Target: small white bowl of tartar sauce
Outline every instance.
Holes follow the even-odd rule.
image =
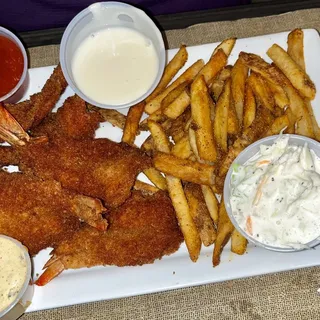
[[[4,235],[0,235],[0,271],[1,269],[0,278],[0,319],[5,320],[11,320],[18,319],[25,311],[30,304],[33,296],[33,286],[31,276],[31,261],[26,247],[16,240],[10,237]]]
[[[68,25],[63,35],[60,48],[60,63],[66,80],[75,93],[87,102],[100,107],[117,109],[129,107],[143,100],[155,89],[161,78],[166,63],[164,42],[161,33],[155,24],[142,10],[121,2],[100,2],[92,5],[80,12]]]
[[[247,147],[235,160],[228,171],[224,187],[224,199],[228,215],[234,225],[239,232],[254,244],[270,250],[285,252],[298,251],[314,247],[320,243],[320,143],[304,136],[283,134],[262,139]]]

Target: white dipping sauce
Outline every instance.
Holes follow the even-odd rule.
[[[231,194],[230,203],[234,217],[244,231],[260,242],[268,245],[286,248],[301,248],[305,244],[314,240],[320,236],[320,160],[313,151],[308,148],[306,144],[302,147],[289,144],[289,137],[281,135],[272,146],[261,145],[259,152],[243,165],[234,165],[231,181]]]
[[[122,27],[115,27],[102,30],[91,35],[82,42],[75,53],[72,62],[72,71],[74,79],[78,87],[83,93],[96,102],[104,104],[119,105],[131,102],[138,98],[148,91],[157,76],[158,68],[158,55],[152,42],[140,33],[134,30]]]
[[[25,282],[27,274],[27,263],[24,252],[19,246],[12,241],[6,238],[0,237],[0,312],[6,308],[16,299],[22,288]]]

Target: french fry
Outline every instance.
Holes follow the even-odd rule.
[[[228,108],[228,126],[227,130],[228,134],[232,135],[236,135],[238,134],[240,129],[239,122],[237,116],[236,111],[232,97],[230,95],[230,102]]]
[[[243,122],[243,128],[244,130],[248,128],[252,123],[255,118],[256,112],[256,103],[254,95],[252,90],[248,82],[249,81],[246,82],[245,91],[244,107]]]
[[[216,225],[218,225],[218,206],[219,204],[217,199],[214,193],[210,187],[205,185],[201,185],[201,188],[204,198],[206,204],[211,218],[215,224]]]
[[[154,142],[154,149],[158,151],[166,153],[170,153],[170,144],[167,137],[165,132],[161,126],[161,125],[156,122],[149,120],[148,123],[149,129]]]
[[[210,59],[200,71],[195,80],[200,77],[203,76],[206,83],[210,83],[208,82],[213,79],[223,68],[226,65],[228,57],[227,56],[222,49],[219,49]]]
[[[178,72],[185,64],[188,58],[188,53],[185,45],[182,45],[179,50],[169,63],[167,65],[165,68],[164,72],[160,81],[158,85],[155,89],[149,96],[146,100],[147,102],[152,100],[153,99],[163,91]]]
[[[242,59],[238,59],[232,69],[231,74],[231,92],[235,109],[237,116],[239,125],[242,126],[243,118],[244,97],[245,95],[245,85],[246,79],[248,75],[248,68]]]
[[[213,260],[213,266],[216,266],[220,264],[220,257],[223,249],[226,244],[227,244],[234,229],[234,227],[230,220],[226,211],[225,204],[223,200],[222,200],[219,207],[219,217],[218,224],[217,235],[214,247],[212,262]]]
[[[277,67],[273,66],[270,69],[270,74],[280,82],[283,84],[283,87],[289,99],[289,105],[292,112],[297,119],[296,126],[296,133],[302,135],[312,138],[314,138],[314,133],[313,129],[312,122],[305,100],[301,97],[291,83]]]
[[[307,98],[311,100],[315,98],[316,89],[314,84],[309,77],[294,61],[287,53],[286,51],[276,44],[274,44],[267,52],[268,56],[273,60],[275,64],[285,75],[289,79],[292,84],[299,92],[302,96]]]
[[[199,256],[201,248],[201,240],[198,233],[197,229],[192,218],[187,200],[180,179],[170,175],[166,175],[166,180],[168,188],[169,195],[176,213],[177,218],[180,227],[183,234],[186,245],[187,246],[190,258],[194,262],[196,262]],[[160,149],[166,152],[161,154],[169,156],[170,150],[170,144],[168,139],[163,139],[166,137],[165,132],[159,133],[162,127],[155,123],[151,123],[150,127],[152,128],[154,133],[153,140],[155,140],[155,145],[162,148]]]
[[[215,102],[219,100],[218,99],[224,87],[224,85],[227,79],[230,78],[231,74],[232,67],[230,65],[225,67],[224,67],[218,75],[213,79],[212,79],[211,83],[209,83],[210,92],[213,97]]]
[[[188,89],[185,89],[185,90],[181,92],[179,96],[170,104],[166,107],[163,110],[163,114],[169,118],[171,119],[175,119],[181,115],[186,109],[190,104],[191,99],[190,98],[190,93]]]
[[[188,159],[193,153],[191,149],[191,148],[188,135],[186,134],[172,147],[171,151],[172,155],[184,159]]]
[[[219,73],[225,65],[227,61],[227,57],[221,48],[217,52],[200,71],[196,77],[194,81],[195,83],[201,77],[203,77],[206,83],[207,83]],[[186,90],[180,94],[173,103],[164,109],[163,113],[170,118],[174,119],[181,115],[189,105],[191,100],[188,90]]]
[[[123,132],[122,141],[130,145],[133,145],[137,134],[139,131],[139,123],[144,110],[145,105],[144,101],[133,106],[129,109],[124,128]]]
[[[191,112],[189,108],[183,113],[183,114],[176,119],[175,120],[171,120],[172,122],[170,129],[167,132],[168,136],[171,136],[175,143],[177,143],[185,134],[185,126],[187,126],[190,121],[191,117]]]
[[[231,235],[231,251],[239,255],[243,255],[246,251],[248,240],[236,229],[235,228]]]
[[[178,222],[184,237],[185,242],[188,249],[189,254],[190,258],[193,262],[197,261],[200,253],[201,247],[201,240],[196,227],[192,218],[187,200],[180,180],[177,178],[171,176],[167,176],[167,180],[169,195],[171,199],[174,209],[175,209]]]
[[[153,194],[159,191],[160,189],[150,184],[143,182],[139,180],[136,180],[134,186],[134,190],[140,191],[147,194]]]
[[[287,51],[290,56],[304,72],[306,70],[304,55],[304,34],[302,30],[300,29],[294,29],[288,36],[288,49]],[[305,99],[305,103],[308,111],[311,118],[311,120],[313,128],[315,138],[319,141],[320,141],[320,129],[314,114],[312,106],[309,100]]]
[[[274,97],[275,105],[276,105],[282,109],[286,108],[289,104],[289,100],[284,90],[281,85],[276,85],[275,83],[267,81],[270,90]]]
[[[254,93],[256,98],[260,104],[268,109],[273,113],[275,112],[275,105],[273,96],[268,86],[266,81],[258,74],[252,72],[249,77],[248,80],[250,86]]]
[[[222,49],[226,56],[229,57],[230,54],[235,44],[236,40],[236,38],[229,38],[224,40],[217,46],[212,54],[213,57],[219,50],[220,49]]]
[[[189,206],[191,215],[199,233],[202,242],[204,246],[209,246],[215,242],[216,236],[216,231],[213,222],[210,217],[210,215],[205,202],[201,189],[199,185],[191,183],[187,183],[184,188],[185,193]]]
[[[276,118],[273,122],[265,135],[266,136],[276,135],[280,133],[284,128],[288,128],[290,126],[290,122],[288,117],[286,114]]]
[[[296,133],[295,132],[295,128],[296,118],[292,112],[290,108],[291,107],[288,107],[285,112],[285,114],[288,118],[289,124],[286,130],[285,129],[285,133],[292,134]]]
[[[214,185],[215,176],[214,172],[216,168],[214,166],[179,158],[172,155],[160,152],[157,152],[153,158],[154,167],[160,171],[168,175],[174,176],[182,180],[195,183],[209,185]]]
[[[191,149],[192,150],[194,155],[195,155],[196,160],[200,162],[200,160],[197,147],[196,142],[196,135],[194,130],[190,127],[189,130],[189,141]]]
[[[151,168],[145,169],[143,172],[154,185],[158,188],[162,190],[167,190],[167,185],[166,180],[162,174],[156,169],[152,167]]]
[[[233,161],[245,148],[258,139],[263,135],[263,133],[267,131],[274,119],[272,115],[268,109],[263,107],[258,109],[254,120],[251,125],[245,130],[243,132],[240,137],[238,137],[234,143],[229,149],[227,154],[221,161],[219,170],[218,175],[221,179],[217,183],[222,181],[222,186],[223,184],[225,175],[226,175],[229,168]],[[220,194],[222,190],[221,186],[216,186]]]
[[[208,209],[212,220],[213,220],[216,226],[218,222],[218,201],[215,195],[210,186],[202,185],[201,184],[201,189]],[[196,160],[200,161],[196,143],[196,138],[194,130],[190,128],[189,131],[189,139],[190,145],[195,157],[195,161]]]
[[[104,121],[111,123],[112,125],[117,127],[121,129],[123,129],[125,125],[126,120],[126,116],[119,112],[119,111],[112,109],[104,109],[88,104],[87,105],[87,106],[89,110],[98,112],[100,114]]]
[[[148,101],[145,107],[145,112],[149,114],[151,114],[161,108],[161,103],[166,96],[173,90],[181,84],[185,82],[190,83],[191,83],[194,78],[204,66],[204,60],[200,59],[197,61],[191,66],[179,77],[162,92],[154,98],[152,100]]]
[[[224,89],[219,98],[216,104],[216,109],[214,123],[213,128],[214,126],[214,136],[216,142],[222,150],[222,151],[227,152],[227,144],[228,122],[228,111],[230,102],[231,88],[231,82],[229,78],[225,85]]]
[[[210,99],[207,86],[205,82],[204,77],[199,77],[192,83],[191,88],[191,111],[193,122],[193,128],[197,128],[195,129],[197,148],[200,159],[207,161],[212,162],[216,161],[217,157],[217,150],[215,145],[213,133],[212,129],[210,103]]]
[[[149,152],[147,151],[152,151],[154,147],[154,145],[153,140],[151,134],[143,143],[140,148],[144,151]]]
[[[287,51],[289,55],[304,72],[306,70],[304,56],[304,34],[302,30],[300,29],[295,29],[289,33],[287,41],[288,47]]]
[[[250,69],[256,73],[260,74],[262,77],[273,83],[277,85],[279,84],[278,80],[273,77],[270,73],[270,64],[269,64],[259,56],[255,54],[243,52],[241,52],[240,51],[239,58],[243,60],[244,62],[248,67]]]

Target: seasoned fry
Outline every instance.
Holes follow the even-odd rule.
[[[167,190],[167,187],[166,180],[162,174],[156,169],[152,167],[151,168],[145,169],[143,172],[154,185],[158,188],[162,190]]]
[[[201,185],[201,188],[204,198],[206,204],[211,218],[215,224],[216,225],[218,225],[218,206],[219,204],[217,199],[214,193],[210,187],[205,185]]]
[[[251,125],[247,129],[243,131],[242,135],[237,139],[229,150],[228,153],[222,161],[220,165],[218,176],[222,178],[222,183],[227,172],[234,159],[239,155],[241,151],[261,137],[268,129],[273,120],[273,116],[268,109],[262,107],[262,108],[258,109],[256,116],[254,120]],[[221,186],[216,186],[220,192],[222,191]]]
[[[169,195],[172,201],[173,206],[175,210],[179,225],[183,234],[186,245],[187,246],[190,258],[193,262],[197,261],[200,253],[201,247],[201,240],[194,222],[192,218],[187,200],[180,180],[177,178],[171,176],[167,176],[167,179]]]
[[[142,191],[144,193],[149,194],[153,194],[159,191],[160,189],[150,184],[143,182],[137,179],[134,185],[134,190]]]
[[[244,97],[245,95],[245,85],[246,79],[248,75],[248,68],[242,59],[238,59],[232,69],[231,74],[231,92],[235,109],[236,111],[237,116],[239,125],[242,126],[243,118]]]
[[[180,179],[170,175],[166,175],[166,180],[168,188],[169,195],[173,204],[180,227],[183,234],[186,245],[187,246],[190,258],[194,262],[196,262],[200,253],[201,247],[201,240],[198,233],[190,212],[189,206],[181,183]],[[159,131],[161,128],[157,124],[151,123],[151,127],[155,135],[153,137],[154,140],[161,139],[161,141],[155,141],[155,146],[161,146],[161,149],[166,153],[161,153],[167,156],[170,151],[170,144],[168,138],[164,141],[163,139],[165,136],[165,132],[160,133]]]
[[[123,132],[122,141],[130,145],[133,145],[137,134],[138,134],[139,130],[139,123],[144,110],[145,105],[144,101],[133,106],[129,109],[124,128]]]
[[[285,115],[278,117],[274,120],[270,127],[265,135],[266,136],[276,135],[280,133],[284,128],[288,128],[290,126],[290,122],[288,117],[285,113]]]
[[[281,85],[276,85],[275,83],[267,81],[270,90],[274,97],[275,105],[276,105],[282,109],[283,109],[289,105],[289,100],[284,90]]]
[[[220,147],[224,152],[227,152],[227,143],[228,121],[228,111],[230,102],[231,88],[231,83],[230,79],[228,79],[225,86],[223,91],[220,96],[218,102],[217,100],[216,109],[214,123],[214,134],[215,140]]]
[[[234,135],[238,134],[240,129],[239,122],[237,116],[236,111],[232,97],[230,95],[230,102],[228,108],[228,128],[227,130],[228,134],[233,135]]]
[[[295,132],[295,128],[296,118],[293,114],[290,108],[291,107],[288,107],[285,112],[285,114],[288,118],[289,122],[289,124],[286,130],[285,129],[285,133],[292,134],[296,133]]]
[[[268,109],[272,112],[274,113],[275,111],[275,105],[273,96],[266,82],[259,74],[255,73],[252,72],[249,77],[248,80],[250,86],[254,93],[256,98],[260,104]]]
[[[170,144],[166,135],[165,132],[161,126],[161,125],[156,122],[149,120],[148,123],[149,129],[154,142],[154,146],[155,150],[160,151],[166,153],[170,153]]]
[[[190,146],[198,162],[199,160],[200,162],[200,160],[197,147],[196,142],[196,137],[195,132],[190,126],[189,131],[189,140]]]
[[[153,156],[153,161],[155,168],[164,173],[168,175],[174,176],[185,181],[208,185],[214,185],[215,176],[214,172],[216,168],[213,166],[185,159],[178,158],[172,155],[160,152],[158,152]]]
[[[175,120],[171,120],[172,122],[170,129],[166,132],[168,136],[172,136],[173,139],[176,144],[185,134],[186,127],[190,121],[191,117],[191,112],[189,108],[183,113],[183,114],[176,119]]]
[[[311,104],[309,100],[305,100],[305,105],[308,111],[309,115],[310,116],[313,129],[314,134],[314,138],[319,141],[320,141],[320,128],[314,114],[312,105]]]
[[[302,30],[300,29],[295,29],[289,33],[287,41],[288,47],[287,51],[289,55],[304,72],[306,70],[305,66],[304,53],[304,34]]]
[[[234,229],[231,236],[231,251],[239,255],[243,255],[246,251],[247,245],[248,242],[246,238],[242,236],[242,235],[238,230]]]
[[[256,113],[256,103],[254,95],[249,83],[248,84],[248,80],[246,83],[245,90],[244,108],[243,121],[243,128],[244,130],[248,128],[252,123],[255,117]]]
[[[191,66],[179,77],[171,84],[161,93],[150,101],[148,101],[145,107],[145,112],[149,114],[151,114],[156,111],[161,107],[161,103],[166,96],[174,89],[184,82],[191,83],[194,78],[204,66],[204,60],[200,59]]]
[[[102,117],[104,121],[111,123],[112,125],[117,127],[121,129],[123,129],[125,125],[126,120],[126,116],[119,112],[119,111],[112,109],[104,109],[88,104],[87,103],[87,107],[89,110],[98,112]]]
[[[228,242],[233,231],[234,231],[234,227],[230,220],[226,211],[225,204],[223,200],[222,200],[219,207],[219,217],[217,233],[217,237],[215,242],[212,262],[213,260],[213,266],[216,266],[220,264],[220,258],[222,251],[224,247]]]
[[[170,104],[166,107],[163,110],[163,114],[169,118],[171,119],[175,119],[181,115],[186,109],[190,104],[191,99],[190,98],[190,93],[188,89],[186,88],[185,90],[181,92],[179,96]]]
[[[211,220],[210,215],[205,203],[204,198],[202,194],[201,188],[199,185],[191,183],[187,183],[184,189],[185,193],[189,206],[191,215],[199,233],[201,239],[204,246],[209,246],[215,242],[216,236],[216,231],[214,227],[213,221]]]
[[[217,150],[215,145],[214,138],[212,130],[211,115],[210,104],[210,99],[207,86],[205,82],[204,77],[198,77],[193,83],[191,87],[191,110],[193,122],[192,126],[195,131],[196,136],[196,140],[199,157],[203,160],[207,161],[212,162],[216,161],[217,157]]]
[[[212,54],[213,57],[219,50],[220,49],[222,49],[226,56],[229,57],[230,54],[235,44],[236,40],[236,38],[228,38],[230,39],[226,39],[223,41],[217,46]]]
[[[219,49],[210,59],[207,63],[200,71],[195,80],[200,77],[203,76],[206,83],[210,83],[208,82],[213,79],[223,68],[226,65],[228,57],[227,56],[222,49]]]
[[[152,151],[154,147],[152,136],[150,135],[143,143],[140,148],[144,151],[149,152],[147,151]]]
[[[172,147],[171,152],[174,156],[184,159],[187,159],[193,154],[191,148],[188,135],[186,134]]]
[[[316,89],[314,84],[309,77],[294,61],[287,53],[286,51],[276,44],[274,44],[267,52],[268,56],[273,60],[275,64],[285,75],[289,79],[292,84],[299,92],[302,96],[307,98],[311,100],[315,98]]]
[[[224,87],[224,85],[227,79],[230,78],[231,74],[232,66],[228,65],[229,66],[224,67],[220,73],[213,79],[212,80],[210,84],[209,82],[209,90],[215,102],[219,100],[218,99]]]
[[[290,108],[297,120],[296,125],[296,133],[302,135],[312,138],[314,138],[314,134],[313,130],[312,121],[306,105],[304,100],[298,93],[291,83],[277,67],[273,66],[270,69],[270,73],[274,77],[278,79],[283,85],[285,91],[289,99]]]
[[[288,36],[288,49],[287,51],[290,56],[299,66],[303,71],[306,71],[304,55],[304,34],[302,30],[300,29],[294,29]],[[312,106],[309,100],[305,99],[305,103],[308,111],[311,118],[311,120],[313,128],[315,138],[319,141],[320,141],[320,129],[314,114]]]
[[[149,96],[146,100],[148,102],[155,98],[158,95],[163,91],[178,72],[185,64],[188,58],[188,53],[185,45],[182,45],[179,50],[169,63],[167,65],[165,68],[164,72],[160,81],[158,85],[155,89]]]

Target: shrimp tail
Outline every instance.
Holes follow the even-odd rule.
[[[62,260],[53,257],[47,262],[46,266],[49,262],[49,265],[42,275],[35,281],[35,284],[38,286],[43,286],[47,284],[65,270],[64,264],[60,261]],[[50,262],[52,258],[56,259],[54,261],[50,263]]]
[[[18,122],[9,112],[3,105],[4,104],[0,103],[0,138],[1,138],[12,145],[17,146],[24,146],[28,142],[32,142],[41,143],[47,141],[47,137],[43,136],[41,137],[31,138]]]

